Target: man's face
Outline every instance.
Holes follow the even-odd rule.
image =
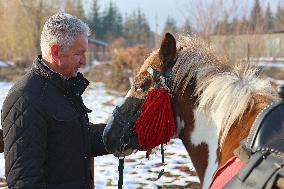
[[[67,78],[74,77],[76,77],[79,68],[84,65],[86,64],[86,56],[85,54],[88,48],[88,39],[85,35],[80,34],[75,37],[75,39],[71,45],[71,46],[65,49],[60,50],[58,54],[59,54],[59,58],[60,62],[58,64],[58,72]]]

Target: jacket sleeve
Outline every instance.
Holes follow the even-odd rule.
[[[45,155],[47,132],[47,122],[38,109],[22,96],[15,101],[8,99],[5,100],[2,111],[2,123],[4,138],[5,171],[6,180],[9,188],[26,189],[45,189],[46,187],[44,176],[44,170],[43,168],[45,160]],[[15,103],[9,102],[9,100]]]
[[[106,125],[107,124],[96,124],[88,123],[90,124],[91,138],[91,156],[95,157],[98,156],[107,155],[109,154],[106,150],[104,145],[102,136],[103,134],[104,129]]]

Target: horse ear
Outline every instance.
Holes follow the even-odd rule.
[[[159,52],[159,56],[162,62],[163,66],[164,69],[168,67],[172,67],[173,66],[176,55],[176,41],[173,35],[169,33],[166,33],[164,39],[162,41],[161,46]]]

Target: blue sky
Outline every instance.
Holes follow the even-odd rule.
[[[216,0],[98,0],[100,6],[102,10],[109,5],[110,1],[111,1],[118,7],[124,17],[125,14],[131,14],[135,10],[139,8],[145,13],[150,25],[152,30],[160,32],[163,28],[166,20],[168,16],[172,17],[177,21],[177,25],[182,25],[185,21],[186,18],[190,18],[191,22],[194,22],[194,18],[198,16],[196,12],[198,10],[198,6],[201,1],[209,3],[216,2]],[[240,14],[247,14],[248,10],[252,7],[254,0],[235,0]],[[269,2],[272,9],[275,11],[277,6],[281,0],[260,0],[261,3],[266,4]],[[84,0],[86,8],[88,7],[90,0]],[[227,3],[233,0],[222,0]]]

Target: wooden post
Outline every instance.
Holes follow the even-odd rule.
[[[250,63],[250,43],[248,43],[247,46],[247,63]]]
[[[4,130],[0,129],[0,153],[4,152],[4,142],[3,135],[3,131]]]
[[[92,182],[92,189],[96,188],[94,186],[94,158],[91,158],[91,164],[90,162],[91,169],[90,167],[91,172]]]

